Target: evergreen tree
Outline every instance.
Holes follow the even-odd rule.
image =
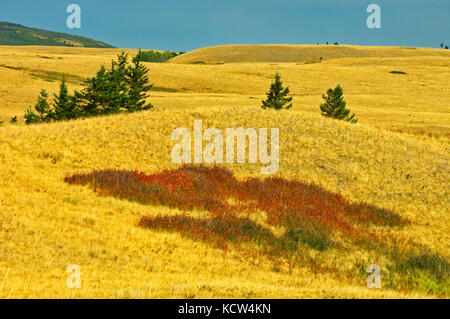
[[[84,82],[85,88],[81,92],[75,91],[74,95],[77,102],[81,110],[81,116],[87,117],[100,115],[103,107],[105,105],[108,98],[108,89],[107,87],[109,82],[106,67],[102,65],[96,75],[95,77],[89,78]]]
[[[323,95],[323,99],[325,100],[325,103],[321,104],[320,107],[323,116],[346,121],[352,123],[357,123],[358,119],[354,119],[355,114],[349,116],[350,110],[346,108],[346,103],[343,97],[343,90],[339,84],[334,90],[330,88],[327,92],[327,95]]]
[[[286,97],[289,93],[289,87],[284,88],[282,83],[280,74],[276,73],[274,82],[271,85],[270,90],[267,94],[267,99],[262,102],[262,109],[271,108],[278,110],[283,109],[290,109],[292,106],[291,102],[293,98],[291,97]]]
[[[53,109],[54,117],[53,115],[53,120],[57,121],[61,120],[65,120],[76,119],[79,115],[77,110],[76,101],[74,96],[69,95],[68,89],[66,83],[65,77],[63,77],[60,86],[60,90],[58,95],[54,94]]]
[[[126,106],[128,112],[134,112],[144,110],[148,110],[154,107],[151,103],[146,103],[146,100],[149,96],[148,92],[150,91],[153,85],[149,84],[148,69],[146,66],[141,63],[141,57],[138,53],[138,55],[134,57],[132,61],[132,65],[128,69],[127,79],[130,87],[128,97],[128,102]]]
[[[38,123],[45,122],[49,122],[53,119],[54,115],[48,102],[48,94],[46,90],[41,90],[40,95],[37,102],[34,107],[34,111],[30,108],[26,112],[24,116],[27,125],[28,124]],[[37,114],[34,112],[36,110]]]
[[[112,60],[111,68],[107,77],[107,82],[108,80],[107,87],[108,93],[106,102],[104,106],[104,114],[116,114],[122,112],[122,108],[125,108],[128,103],[129,87],[127,78],[128,70],[127,63],[128,65],[128,55],[123,51],[117,58],[117,62]]]
[[[124,51],[116,59],[111,62],[111,68],[101,66],[94,77],[87,79],[84,83],[84,88],[81,92],[75,90],[74,95],[70,95],[67,87],[65,78],[63,78],[60,87],[59,94],[54,94],[52,106],[47,102],[48,96],[46,91],[42,90],[34,109],[29,108],[24,116],[27,124],[45,122],[74,119],[81,117],[86,117],[127,112],[133,112],[151,109],[153,104],[145,102],[152,87],[149,83],[148,68],[141,63],[141,55],[134,57],[130,66],[128,63],[128,56]]]
[[[30,109],[27,110],[24,116],[25,122],[28,125],[32,124],[41,123],[42,121],[40,117],[35,113]]]
[[[104,66],[102,66],[95,76],[86,80],[85,83],[85,89],[81,92],[75,92],[75,96],[76,100],[81,106],[83,116],[94,116],[106,114],[116,114],[122,112],[122,108],[126,108],[128,104],[129,94],[129,86],[127,77],[128,71],[127,62],[128,56],[124,51],[122,54],[118,56],[117,61],[112,61],[110,69],[108,69]]]

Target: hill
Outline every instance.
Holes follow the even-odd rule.
[[[371,47],[340,45],[226,45],[220,46],[203,48],[186,53],[171,60],[172,63],[189,64],[207,64],[228,63],[251,62],[305,62],[307,63],[320,62],[321,58],[325,60],[344,58],[392,57],[442,56],[450,57],[450,51],[439,49],[396,47]]]
[[[0,129],[0,263],[0,298],[335,298],[358,298],[449,297],[448,278],[450,208],[448,154],[450,130],[449,77],[450,57],[433,55],[434,50],[421,49],[423,56],[375,57],[335,59],[313,64],[259,62],[216,65],[161,63],[145,63],[150,69],[150,79],[158,90],[151,93],[150,101],[156,106],[152,111],[31,126],[24,126],[22,116],[28,106],[34,103],[41,87],[56,94],[60,79],[65,73],[70,90],[80,89],[80,82],[120,53],[121,49],[86,49],[67,47],[1,47],[0,52],[0,116],[5,122]],[[192,133],[194,120],[203,120],[204,129],[216,127],[225,133],[226,128],[280,128],[280,165],[276,177],[315,184],[333,193],[339,193],[352,204],[366,203],[394,212],[410,222],[402,227],[361,223],[361,233],[376,232],[380,240],[396,238],[405,252],[415,248],[419,253],[399,264],[390,261],[380,248],[370,250],[337,231],[332,239],[336,245],[322,251],[300,244],[303,263],[273,258],[251,241],[242,246],[230,242],[226,248],[196,237],[194,233],[166,227],[142,227],[143,218],[173,221],[184,212],[176,205],[152,205],[98,193],[89,187],[65,182],[67,176],[107,170],[136,171],[151,175],[180,168],[171,160],[171,151],[176,142],[171,140],[173,129],[186,128]],[[359,123],[354,125],[324,118],[320,114],[321,94],[338,83],[342,85],[349,108],[358,115]],[[294,97],[292,111],[261,110],[260,106],[275,72],[280,72]],[[224,164],[220,166],[229,169],[239,182],[251,177],[261,179],[260,164]],[[245,229],[268,230],[282,239],[283,230],[270,228],[265,210],[248,213],[254,224],[243,224]],[[365,268],[374,262],[382,268],[382,289],[367,289]],[[79,290],[66,287],[69,264],[80,265],[82,286]],[[186,213],[194,220],[209,217],[210,211],[197,208]],[[446,282],[426,279],[430,271],[446,276]],[[412,274],[400,278],[393,266]],[[10,116],[18,116],[19,123],[9,123]],[[202,224],[192,223],[202,236]],[[447,263],[434,256],[437,251]],[[221,194],[208,189],[213,196]],[[138,50],[126,50],[132,55]]]
[[[7,22],[0,22],[0,45],[28,45],[51,46],[87,47],[88,48],[114,48],[111,45],[85,37],[39,29],[26,27],[21,25]]]

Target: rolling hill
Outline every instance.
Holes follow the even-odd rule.
[[[450,131],[450,77],[450,51],[429,49],[378,48],[349,47],[347,55],[340,51],[344,46],[329,46],[329,56],[342,57],[309,64],[297,61],[288,63],[261,62],[208,65],[200,63],[148,63],[151,81],[159,90],[151,93],[152,111],[30,126],[24,126],[22,115],[44,87],[52,94],[57,92],[60,78],[65,74],[71,91],[81,89],[81,79],[92,76],[102,64],[108,65],[122,49],[86,49],[70,47],[2,46],[0,50],[0,116],[5,122],[0,129],[0,252],[0,298],[344,298],[448,298],[450,253],[449,176],[448,156]],[[280,168],[273,182],[301,181],[341,195],[352,204],[366,203],[394,212],[409,222],[403,225],[389,226],[361,221],[358,234],[374,233],[380,245],[367,249],[366,242],[337,231],[332,234],[332,245],[322,251],[298,242],[298,260],[274,257],[263,250],[269,247],[253,242],[236,243],[229,241],[225,247],[200,238],[216,220],[205,225],[197,221],[210,218],[209,210],[197,208],[186,213],[178,206],[147,204],[98,192],[84,184],[67,183],[65,178],[110,170],[148,174],[171,181],[169,174],[180,168],[171,160],[171,151],[176,142],[170,138],[176,128],[192,129],[195,120],[202,120],[205,128],[217,128],[223,132],[228,128],[280,128]],[[321,117],[319,108],[322,92],[341,83],[349,107],[360,120],[354,125]],[[284,83],[290,87],[294,105],[290,111],[262,110],[260,106],[275,72],[280,72]],[[266,206],[237,216],[251,219],[243,227],[272,237],[274,244],[290,233],[269,223]],[[254,178],[261,179],[260,164],[220,164],[233,173],[239,183]],[[382,269],[382,289],[368,289],[366,267],[374,262]],[[70,290],[66,285],[68,265],[80,265],[82,287]],[[145,222],[154,221],[193,223],[197,233]],[[418,251],[396,261],[385,253],[385,238],[391,246],[399,242],[396,252]],[[192,52],[194,62],[199,52],[211,52],[211,48]],[[350,57],[358,50],[369,57]],[[19,118],[18,123],[8,123],[12,115]],[[225,204],[236,204],[235,197],[231,197]],[[138,50],[125,50],[135,56]],[[251,49],[247,56],[257,56]],[[233,50],[228,50],[231,62]]]
[[[450,57],[450,50],[422,48],[396,47],[371,47],[340,45],[234,45],[219,46],[203,48],[192,51],[172,59],[170,62],[182,64],[213,64],[228,63],[251,62],[297,62],[312,63],[326,60],[342,58],[399,57],[436,56],[441,56]]]
[[[0,45],[29,45],[52,46],[84,47],[91,48],[113,48],[113,46],[90,38],[45,30],[27,27],[17,24],[6,22],[0,22]]]

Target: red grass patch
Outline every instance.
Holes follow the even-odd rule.
[[[171,217],[144,217],[139,225],[154,228],[160,228],[184,233],[199,234],[196,238],[222,238],[227,241],[244,240],[252,236],[268,238],[263,231],[247,218],[238,219],[236,213],[242,215],[249,214],[257,210],[266,211],[268,224],[275,226],[284,226],[291,241],[299,241],[321,250],[326,249],[330,242],[330,237],[333,232],[339,232],[349,239],[363,242],[376,237],[366,226],[372,224],[383,226],[403,225],[405,221],[395,213],[366,204],[351,204],[340,194],[329,192],[318,186],[271,176],[265,179],[251,178],[241,181],[237,180],[229,170],[219,167],[185,165],[178,169],[149,175],[137,172],[112,170],[96,171],[89,174],[78,174],[64,179],[68,183],[78,185],[88,185],[100,194],[136,201],[144,204],[161,205],[187,210],[199,209],[210,211],[213,219],[204,221],[185,216]],[[249,225],[248,232],[241,231],[239,224]]]
[[[441,295],[449,294],[448,289],[440,288],[446,286],[450,266],[448,260],[438,255],[423,255],[428,248],[410,243],[407,247],[394,238],[378,236],[375,230],[368,228],[372,225],[389,227],[405,225],[408,221],[391,211],[364,203],[352,204],[339,194],[327,191],[317,185],[276,177],[270,177],[265,179],[249,178],[241,181],[236,179],[229,170],[219,167],[185,165],[179,169],[162,171],[156,174],[146,174],[133,171],[106,170],[66,177],[65,181],[74,185],[87,185],[101,195],[110,196],[146,204],[172,207],[187,211],[196,209],[210,212],[210,218],[195,218],[187,215],[146,217],[141,218],[138,226],[159,230],[176,232],[191,239],[204,241],[225,249],[228,244],[253,243],[275,260],[281,256],[294,257],[303,264],[308,263],[315,269],[321,269],[322,266],[299,250],[299,245],[306,245],[321,252],[332,246],[340,246],[334,240],[333,234],[339,234],[341,239],[349,240],[361,247],[386,256],[391,260],[395,275],[388,276],[387,287],[402,289],[405,286],[415,288],[427,285],[425,290]],[[282,236],[275,236],[270,229],[250,220],[249,215],[256,211],[265,211],[268,225],[283,227],[285,231]]]

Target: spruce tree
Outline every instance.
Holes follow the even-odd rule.
[[[34,112],[31,107],[27,110],[24,116],[26,124],[29,124],[45,122],[49,122],[53,119],[54,115],[48,102],[48,94],[46,90],[41,90],[38,100],[34,107]]]
[[[268,108],[272,108],[276,110],[286,109],[290,109],[292,106],[291,102],[293,98],[291,97],[286,97],[289,93],[289,87],[284,88],[282,83],[280,74],[276,72],[274,82],[272,83],[269,91],[267,94],[267,99],[262,102],[262,108],[264,109]]]
[[[117,114],[129,109],[130,101],[130,69],[128,65],[128,56],[124,51],[117,57],[117,61],[113,60],[109,69],[102,65],[95,77],[90,78],[85,81],[85,89],[80,92],[75,92],[75,96],[76,100],[81,106],[83,116],[93,116],[109,114]]]
[[[59,94],[54,94],[54,99],[53,104],[54,108],[53,111],[54,113],[53,120],[57,121],[62,120],[66,120],[75,119],[79,116],[76,105],[75,97],[70,95],[69,96],[68,87],[67,89],[65,77],[61,81]]]
[[[117,61],[112,61],[110,70],[107,75],[107,92],[108,90],[107,100],[104,106],[103,114],[116,114],[122,112],[122,108],[126,108],[127,102],[128,104],[129,87],[127,79],[128,67],[127,68],[128,60],[128,55],[124,52],[117,56]]]
[[[139,54],[132,59],[132,65],[128,68],[128,72],[127,76],[129,87],[128,101],[126,108],[128,112],[133,112],[152,109],[153,105],[150,103],[146,103],[146,100],[149,96],[148,92],[150,91],[153,85],[149,84],[148,69],[146,66],[141,63],[141,55]]]
[[[352,123],[357,123],[358,119],[354,119],[355,114],[349,116],[350,110],[346,108],[346,103],[343,97],[343,90],[339,84],[334,90],[330,88],[327,92],[327,95],[323,95],[323,99],[325,100],[325,103],[321,104],[320,107],[323,116],[332,118],[346,121]]]
[[[84,83],[85,88],[81,92],[75,91],[75,98],[81,110],[81,116],[85,117],[96,116],[101,114],[102,109],[106,103],[108,99],[108,73],[106,67],[102,65],[96,75],[96,76],[87,79]]]
[[[29,108],[24,116],[27,124],[45,122],[74,119],[81,117],[86,117],[127,112],[133,112],[150,109],[154,106],[146,101],[152,86],[149,82],[148,68],[141,63],[142,53],[133,58],[131,66],[128,63],[128,56],[124,51],[116,59],[111,62],[111,68],[101,66],[94,77],[87,79],[84,83],[84,88],[81,92],[75,90],[74,95],[70,95],[67,87],[65,78],[63,78],[60,87],[59,94],[54,94],[52,106],[47,102],[48,96],[46,91],[42,90],[34,109]]]

